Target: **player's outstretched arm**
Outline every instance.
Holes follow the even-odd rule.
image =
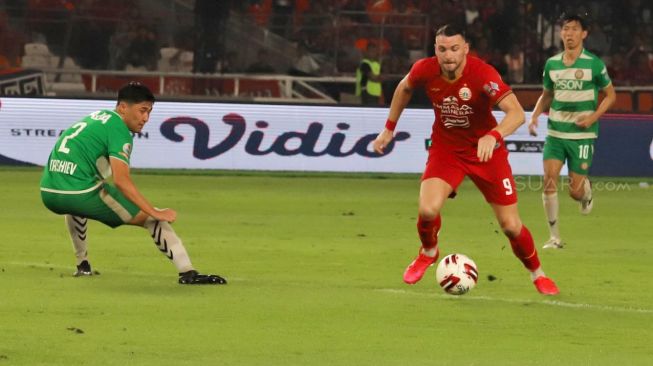
[[[126,197],[140,208],[143,212],[156,219],[161,221],[174,222],[176,219],[176,212],[171,209],[166,209],[160,210],[153,207],[149,202],[139,191],[131,179],[129,169],[129,165],[125,162],[119,159],[111,157],[110,161],[114,182],[116,186]]]
[[[616,99],[616,93],[611,82],[603,90],[605,94],[605,98],[601,102],[598,107],[596,111],[589,115],[580,116],[576,122],[577,126],[587,128],[593,124],[615,103]]]
[[[394,129],[399,119],[401,114],[411,99],[413,94],[413,89],[408,79],[408,74],[399,83],[394,92],[385,128],[377,137],[373,143],[374,151],[382,155],[386,146],[391,142],[394,135]]]
[[[537,136],[538,118],[544,111],[549,109],[553,98],[553,92],[547,89],[543,89],[543,91],[541,95],[538,99],[533,112],[531,116],[530,121],[528,126],[529,132],[533,136]]]

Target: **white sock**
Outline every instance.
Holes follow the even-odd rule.
[[[582,199],[582,201],[587,201],[591,199],[592,195],[592,191],[589,179],[586,177],[583,184],[584,191]]]
[[[430,257],[435,257],[437,252],[437,246],[434,247],[429,249],[428,250],[424,248],[421,249],[422,254],[423,254]]]
[[[70,215],[64,215],[66,225],[70,235],[78,265],[82,262],[88,259],[87,256],[87,241],[86,243],[87,224],[88,220],[82,217]]]
[[[542,269],[541,270],[541,265],[539,268],[534,271],[532,271],[530,272],[531,280],[534,281],[539,277],[544,276],[546,276]]]
[[[542,196],[543,204],[546,216],[547,216],[548,225],[551,237],[559,239],[560,238],[558,222],[558,213],[559,209],[558,196],[557,192],[550,194],[543,193]]]
[[[172,227],[168,222],[163,221],[159,221],[149,216],[144,223],[144,227],[148,230],[154,241],[158,249],[172,261],[180,274],[194,269],[192,265],[188,254],[180,239],[176,234]]]

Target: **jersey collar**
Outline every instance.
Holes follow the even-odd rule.
[[[110,112],[119,118],[120,118],[120,120],[124,122],[123,118],[114,110],[107,110]]]

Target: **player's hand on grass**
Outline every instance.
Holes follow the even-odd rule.
[[[477,156],[481,162],[487,162],[492,158],[493,152],[497,142],[495,137],[490,135],[485,135],[479,139],[478,143],[477,152]]]
[[[175,210],[167,208],[161,209],[157,208],[155,214],[152,216],[156,219],[160,221],[164,221],[169,222],[171,223],[175,221],[177,217],[177,214]]]
[[[538,120],[536,119],[531,119],[529,124],[528,126],[529,134],[532,136],[537,136]]]
[[[388,144],[392,141],[393,137],[393,131],[387,130],[389,129],[384,129],[377,137],[373,142],[373,150],[379,154],[384,154],[384,150]]]

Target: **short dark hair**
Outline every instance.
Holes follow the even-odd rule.
[[[148,87],[138,82],[131,81],[120,89],[118,93],[118,97],[117,102],[119,103],[122,101],[126,102],[130,104],[136,104],[147,101],[153,103],[155,102],[155,98],[153,94]]]
[[[436,30],[435,37],[441,36],[452,37],[450,36],[460,35],[466,42],[466,33],[464,29],[463,28],[456,25],[449,24],[445,24]]]
[[[570,14],[564,13],[559,17],[559,22],[560,26],[564,26],[566,24],[570,22],[577,21],[580,25],[583,31],[587,30],[588,26],[585,16],[578,14]]]

